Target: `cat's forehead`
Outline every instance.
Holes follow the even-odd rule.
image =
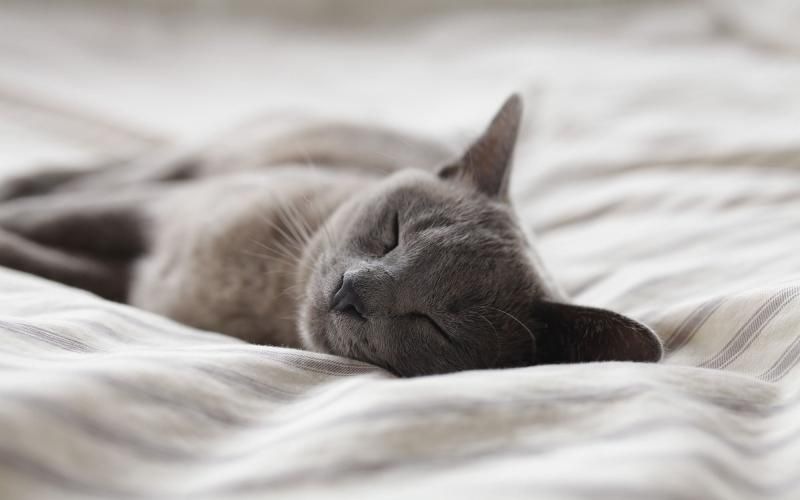
[[[514,226],[514,221],[508,206],[499,203],[471,190],[440,179],[436,175],[426,172],[407,171],[396,175],[389,179],[378,196],[385,204],[388,209],[401,211],[408,221],[412,221],[421,227],[452,226],[455,231],[465,231],[477,227],[507,230]]]
[[[415,269],[434,278],[438,273],[456,274],[449,277],[451,283],[464,282],[469,285],[475,285],[475,280],[482,280],[484,288],[489,287],[493,281],[524,280],[531,274],[529,259],[527,255],[527,241],[508,204],[499,203],[479,194],[455,187],[432,176],[409,176],[400,179],[393,188],[385,193],[386,207],[399,213],[407,251],[414,257]]]

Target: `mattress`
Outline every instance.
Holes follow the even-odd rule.
[[[176,0],[163,10],[146,3],[3,3],[0,19],[0,168],[8,174],[48,164],[83,165],[168,144],[201,141],[239,123],[295,110],[412,130],[457,145],[471,137],[512,89],[522,92],[528,105],[511,188],[523,222],[536,232],[544,261],[576,302],[619,310],[651,325],[666,345],[666,359],[660,364],[606,363],[546,366],[399,379],[371,365],[332,356],[244,343],[216,333],[198,330],[35,277],[0,268],[0,498],[293,498],[792,499],[800,497],[800,197],[800,117],[797,12],[790,2],[609,2],[533,2],[468,8],[440,5],[436,13],[362,20],[355,26],[296,19],[260,4],[247,12],[191,9]],[[359,2],[346,2],[338,20]]]

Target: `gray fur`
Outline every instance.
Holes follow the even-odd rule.
[[[469,369],[526,366],[532,364],[605,360],[658,361],[662,347],[652,331],[632,319],[604,310],[568,305],[552,283],[517,220],[508,197],[508,181],[522,109],[521,99],[512,95],[479,138],[456,160],[446,163],[447,151],[426,141],[384,131],[368,131],[352,127],[317,127],[269,140],[258,137],[245,148],[230,148],[230,142],[196,151],[163,154],[95,170],[29,176],[6,183],[0,210],[0,264],[39,274],[203,328],[220,331],[253,342],[310,349],[368,361],[405,377]]]

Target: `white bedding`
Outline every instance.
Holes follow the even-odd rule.
[[[320,28],[306,31],[277,16],[175,14],[153,25],[143,7],[119,14],[111,8],[0,3],[0,169],[21,170],[42,162],[82,162],[208,135],[253,116],[295,108],[409,128],[457,142],[473,134],[510,90],[522,90],[529,105],[512,186],[523,220],[538,232],[544,260],[578,302],[615,308],[652,324],[669,350],[660,365],[609,363],[476,372],[401,381],[359,362],[297,351],[248,345],[217,334],[201,332],[49,282],[0,269],[0,498],[428,498],[791,499],[800,497],[800,189],[800,34],[792,2],[735,2],[597,2],[559,6],[544,1],[515,12],[500,9],[384,22],[384,29]]]

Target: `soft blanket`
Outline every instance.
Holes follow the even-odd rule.
[[[415,15],[417,3],[373,20],[353,0],[326,11],[337,23],[295,18],[302,9],[234,1],[242,10],[197,9],[175,0],[161,4],[8,2],[0,6],[0,162],[7,173],[53,162],[84,163],[176,142],[201,140],[247,118],[297,109],[404,128],[456,143],[475,132],[508,92],[521,89],[529,106],[512,187],[522,218],[536,232],[545,262],[577,302],[614,308],[653,325],[668,349],[661,365],[606,363],[474,372],[402,381],[363,363],[299,351],[250,345],[210,332],[202,332],[30,276],[0,269],[0,498],[293,498],[792,499],[800,497],[800,121],[797,11],[790,2],[532,2],[460,9],[438,1],[435,16]]]

